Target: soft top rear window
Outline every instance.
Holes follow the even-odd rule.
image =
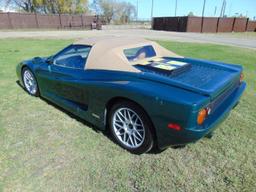
[[[132,62],[133,61],[141,60],[146,58],[150,58],[156,56],[156,53],[154,49],[151,45],[148,45],[144,46],[134,48],[126,49],[125,48],[124,53],[125,55],[128,60]]]

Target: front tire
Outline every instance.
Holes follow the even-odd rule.
[[[114,139],[120,146],[134,154],[140,154],[145,153],[151,150],[153,146],[154,142],[152,131],[152,124],[146,113],[137,105],[131,102],[123,101],[116,104],[111,108],[110,112],[109,121],[109,125],[112,135]]]
[[[22,76],[23,84],[25,89],[30,95],[35,96],[39,96],[39,91],[37,81],[34,75],[30,69],[26,67],[24,68],[23,68],[22,72]]]

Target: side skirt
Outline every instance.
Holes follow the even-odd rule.
[[[76,116],[88,122],[97,127],[97,129],[104,130],[105,130],[104,120],[103,119],[99,119],[94,113],[89,110],[88,106],[83,104],[79,103],[66,99],[62,97],[48,92],[44,92],[44,94],[41,94],[42,97],[52,102],[62,108],[66,110]]]
[[[88,106],[83,104],[72,101],[64,98],[60,96],[58,96],[54,94],[48,93],[46,93],[43,95],[42,96],[47,99],[64,109],[81,118],[85,120],[90,120],[87,118],[88,114]]]

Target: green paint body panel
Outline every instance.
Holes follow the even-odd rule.
[[[197,141],[208,133],[214,130],[218,124],[224,120],[228,115],[230,111],[238,102],[246,86],[245,82],[239,83],[240,74],[242,70],[240,66],[186,58],[170,58],[172,59],[192,63],[192,69],[180,75],[174,77],[170,77],[149,72],[134,73],[118,71],[98,70],[81,70],[62,67],[47,63],[45,58],[37,58],[22,62],[17,67],[17,76],[23,86],[21,75],[22,67],[26,66],[33,72],[38,82],[41,97],[45,98],[60,106],[70,112],[97,126],[101,130],[105,130],[105,123],[106,107],[109,101],[116,98],[128,99],[140,105],[146,112],[153,123],[159,148],[165,148],[172,145],[181,145]],[[208,117],[203,125],[198,126],[197,121],[198,110],[210,105],[214,110]],[[167,128],[168,123],[178,123],[182,128],[181,132]],[[207,79],[206,75],[202,81],[196,75],[200,76],[204,72],[209,74],[213,79]]]

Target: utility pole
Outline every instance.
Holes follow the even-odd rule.
[[[202,12],[202,19],[204,16],[205,8],[206,0],[204,0]]]
[[[154,4],[154,0],[152,0],[151,15],[151,21],[153,18],[153,12]]]
[[[175,16],[177,16],[177,0],[175,2]]]
[[[203,28],[204,16],[205,8],[206,0],[204,0],[202,14],[201,27],[201,34],[203,32]]]
[[[136,19],[138,22],[138,0],[137,0],[136,11]]]

